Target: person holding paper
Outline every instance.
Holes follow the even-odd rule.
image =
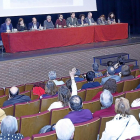
[[[47,18],[44,22],[44,29],[54,29],[54,25],[52,21],[51,20],[51,16],[49,15],[45,18]]]
[[[66,27],[66,21],[67,20],[63,19],[63,15],[61,14],[59,14],[58,17],[57,21],[56,19],[55,27],[58,28],[62,28]]]
[[[22,31],[27,30],[26,24],[24,22],[23,18],[20,18],[17,25],[17,29],[18,31]]]
[[[93,18],[92,19],[92,14],[93,13],[89,12],[87,18],[85,18],[86,23],[88,23],[88,25],[95,25],[96,24]]]
[[[1,26],[1,32],[11,32],[13,27],[11,21],[10,17],[9,19],[8,17],[5,22],[5,24],[4,22]]]
[[[76,17],[75,18],[75,13],[74,12],[69,15],[72,17],[67,18],[67,19],[66,23],[67,21],[67,26],[70,27],[74,27],[78,25],[78,21]]]
[[[32,30],[31,29],[35,30],[39,29],[39,22],[37,22],[37,20],[34,16],[32,19],[32,22],[28,24],[28,30]]]

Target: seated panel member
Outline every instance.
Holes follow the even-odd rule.
[[[110,12],[108,16],[108,23],[111,24],[115,24],[116,23],[115,18],[115,16],[113,12]]]
[[[74,12],[69,15],[72,17],[67,18],[67,22],[66,20],[67,24],[68,27],[73,27],[78,25],[78,21],[76,17],[75,18],[75,13]]]
[[[90,12],[89,11],[88,16],[89,17],[85,18],[86,23],[88,23],[88,25],[95,25],[95,22],[93,18],[92,17],[92,13]]]
[[[66,21],[67,20],[63,19],[63,15],[61,14],[59,14],[58,17],[57,21],[56,19],[55,27],[58,28],[62,28],[66,27]]]
[[[39,29],[39,22],[37,22],[37,20],[34,16],[32,19],[32,22],[28,24],[28,30],[32,29],[36,30]]]
[[[88,25],[85,20],[85,15],[84,14],[80,14],[78,21],[78,25],[82,26],[86,25],[84,26]]]
[[[5,22],[5,24],[4,22],[1,26],[1,32],[11,32],[13,27],[11,21],[10,17],[9,19],[8,17]]]
[[[54,29],[54,25],[52,21],[51,22],[51,17],[52,16],[48,15],[46,20],[44,22],[44,29]]]
[[[26,24],[24,22],[23,18],[20,18],[17,25],[17,29],[18,31],[22,31],[27,30]]]
[[[105,16],[106,15],[102,15],[98,18],[97,23],[97,24],[102,25],[106,25],[107,23]]]

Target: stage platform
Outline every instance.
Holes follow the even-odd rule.
[[[0,81],[0,87],[7,87],[15,85],[19,85],[23,84],[36,82],[40,81],[44,81],[48,79],[48,72],[52,70],[56,71],[58,79],[59,77],[68,76],[69,74],[69,70],[74,67],[75,67],[81,70],[81,73],[85,73],[90,70],[92,70],[93,57],[117,53],[128,53],[130,54],[130,58],[139,60],[138,61],[138,65],[140,65],[140,36],[133,36],[132,38],[128,39],[105,42],[102,42],[96,43],[81,45],[71,46],[41,50],[27,52],[23,52],[11,54],[6,53],[2,54],[0,54],[0,74],[1,72]],[[102,69],[107,68],[100,65],[100,69]]]

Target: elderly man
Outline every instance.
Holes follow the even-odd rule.
[[[37,22],[37,20],[34,16],[32,19],[32,22],[28,24],[28,30],[32,29],[36,30],[39,29],[39,22]]]
[[[88,109],[82,109],[83,104],[82,101],[81,97],[80,97],[76,95],[75,95],[71,97],[69,102],[69,106],[72,111],[70,112],[68,112],[70,113],[63,118],[69,118],[73,123],[74,124],[85,122],[90,120],[94,118],[93,117],[91,111]]]
[[[78,25],[78,21],[76,17],[75,18],[75,13],[74,12],[69,15],[72,17],[67,18],[67,21],[66,22],[68,27],[74,27]]]
[[[11,32],[13,27],[11,23],[11,19],[9,18],[7,18],[5,22],[5,24],[4,22],[1,26],[1,32]]]
[[[88,23],[88,25],[95,25],[95,22],[93,18],[92,19],[92,14],[93,13],[89,12],[87,18],[85,18],[86,23]]]
[[[79,82],[84,80],[84,78],[81,78],[79,77],[81,73],[79,69],[76,69],[75,78],[75,82]]]
[[[113,96],[109,90],[104,90],[100,96],[100,100],[101,106],[102,104],[101,110],[95,112],[93,115],[94,119],[96,117],[99,117],[105,115],[115,115],[116,113],[115,112],[115,108],[113,104]]]
[[[9,99],[8,100],[4,102],[3,107],[16,104],[19,103],[27,102],[31,101],[30,97],[25,95],[19,95],[19,89],[17,87],[13,87],[9,89]]]
[[[58,121],[55,126],[56,132],[58,139],[59,140],[73,140],[75,128],[73,124],[70,119],[62,119]]]
[[[4,118],[1,123],[1,130],[0,139],[5,140],[20,140],[24,138],[22,134],[18,133],[16,133],[18,129],[18,124],[16,118],[12,116],[8,116]]]
[[[44,29],[54,29],[54,25],[52,21],[51,20],[51,16],[49,15],[45,18],[47,18],[44,22]]]
[[[50,71],[48,74],[49,80],[53,80],[56,86],[57,85],[63,85],[66,84],[62,81],[57,81],[56,78],[56,72],[54,71]]]
[[[102,77],[101,85],[103,85],[107,80],[111,78],[112,79],[116,80],[116,82],[122,81],[121,80],[120,76],[116,75],[115,76],[115,71],[114,67],[111,66],[107,68],[107,77],[103,78]]]
[[[99,66],[96,62],[94,63],[93,63],[92,67],[95,74],[95,78],[102,77],[104,75],[102,73],[98,71],[99,67]]]

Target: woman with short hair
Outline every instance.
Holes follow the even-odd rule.
[[[85,15],[84,14],[80,14],[78,21],[78,25],[81,26],[83,26],[88,25],[85,20]]]
[[[132,137],[140,135],[140,126],[138,122],[134,116],[132,115],[130,115],[130,108],[129,101],[126,99],[122,97],[121,98],[117,98],[115,102],[115,111],[117,114],[114,118],[114,119],[106,123],[106,127],[104,133],[103,131],[101,140],[120,140],[131,139]]]
[[[26,24],[24,22],[23,18],[19,18],[18,24],[17,25],[17,29],[18,31],[22,31],[27,30]]]
[[[102,25],[106,25],[107,23],[105,15],[101,15],[97,20],[97,24]]]

